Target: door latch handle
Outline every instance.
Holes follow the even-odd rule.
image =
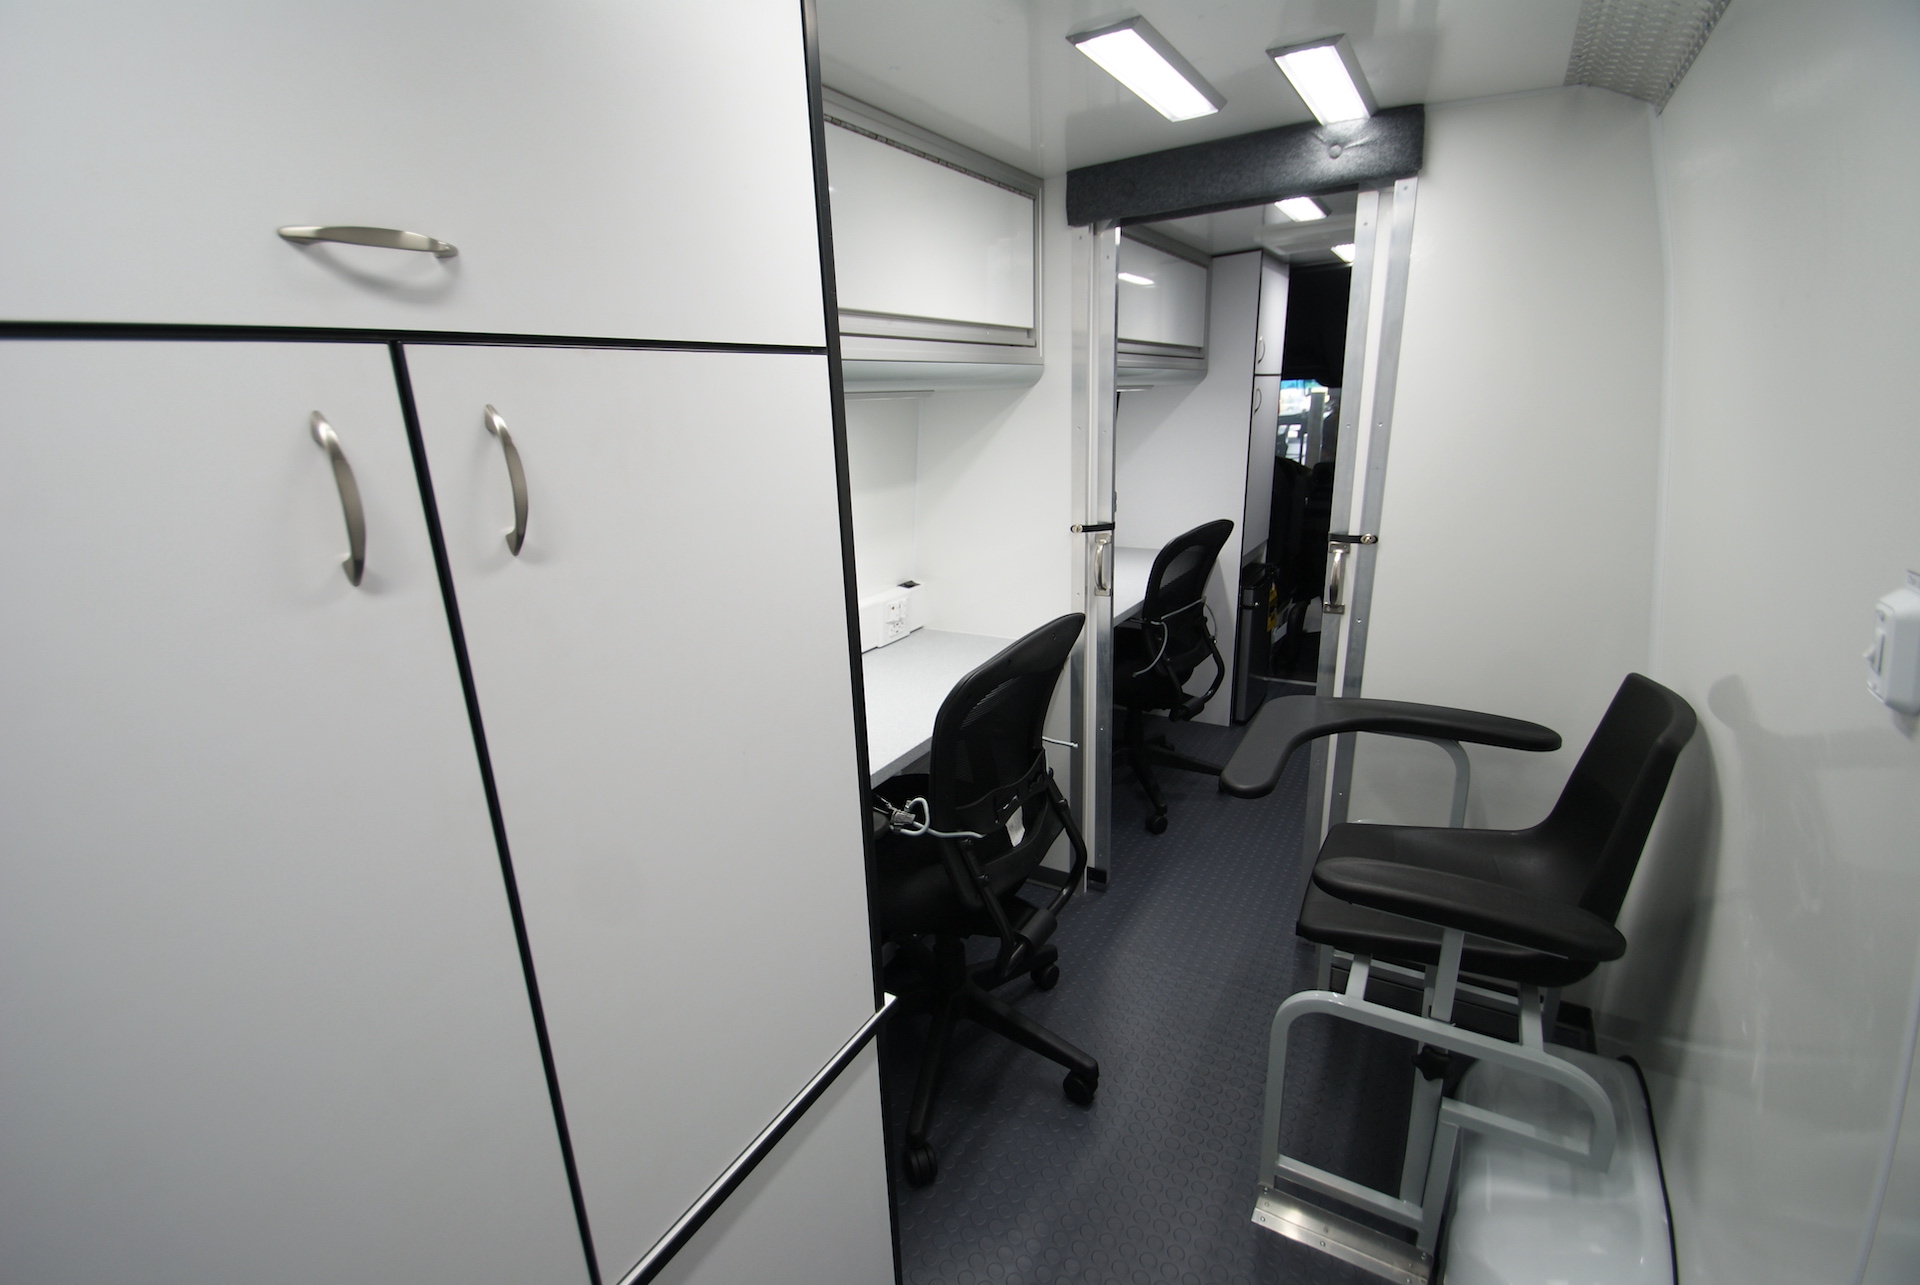
[[[1334,543],[1330,551],[1327,580],[1322,599],[1322,611],[1324,615],[1336,615],[1345,613],[1344,591],[1345,565],[1350,551],[1347,543]]]
[[[1095,591],[1098,596],[1112,596],[1112,537],[1110,533],[1103,532],[1095,535],[1093,549],[1094,563]]]

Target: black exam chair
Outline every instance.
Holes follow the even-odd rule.
[[[1415,1252],[1430,1256],[1438,1240],[1461,1129],[1505,1136],[1546,1154],[1606,1170],[1617,1132],[1611,1104],[1597,1080],[1549,1050],[1545,1041],[1558,991],[1628,948],[1614,924],[1680,752],[1696,729],[1695,711],[1676,693],[1636,673],[1622,683],[1545,821],[1518,831],[1337,824],[1322,843],[1298,923],[1298,934],[1322,948],[1320,988],[1290,996],[1273,1019],[1262,1143],[1262,1221],[1321,1218],[1342,1243],[1389,1255],[1399,1252],[1378,1233],[1287,1194],[1281,1182],[1355,1206],[1415,1231]],[[1293,1022],[1311,1014],[1328,1015],[1408,1037],[1416,1042],[1413,1103],[1398,1195],[1370,1188],[1288,1156],[1278,1149],[1288,1033]],[[1381,701],[1295,696],[1266,705],[1221,777],[1223,790],[1252,798],[1272,790],[1293,749],[1321,735],[1365,730],[1538,749],[1553,749],[1559,739],[1545,728],[1473,712]],[[1550,1135],[1528,1122],[1443,1097],[1453,1055],[1496,1062],[1557,1084],[1586,1107],[1593,1124],[1585,1139]],[[1465,989],[1478,1002],[1507,1006],[1519,1020],[1517,1044],[1454,1026],[1455,998]],[[1399,972],[1423,992],[1418,1015],[1366,999],[1368,977],[1377,969]],[[1344,992],[1330,990],[1330,960],[1336,950],[1352,955]]]
[[[897,950],[886,975],[887,989],[900,996],[902,1012],[931,1012],[933,1019],[921,1060],[906,1131],[905,1173],[912,1186],[925,1186],[937,1175],[937,1156],[926,1138],[932,1109],[956,1022],[965,1017],[1067,1068],[1063,1091],[1077,1104],[1090,1104],[1097,1090],[1100,1068],[1094,1059],[989,992],[1024,973],[1044,991],[1058,982],[1057,949],[1047,942],[1086,868],[1087,849],[1045,761],[1042,729],[1057,681],[1085,621],[1078,613],[1060,617],[1014,643],[959,681],[936,714],[927,773],[894,777],[875,790],[876,870],[873,893],[879,927]],[[1065,883],[1040,906],[1018,896],[1063,831],[1074,853]],[[971,935],[998,939],[994,959],[969,966],[964,942]]]
[[[1222,766],[1180,754],[1166,737],[1146,738],[1145,715],[1163,709],[1174,722],[1194,718],[1218,691],[1227,671],[1205,612],[1205,588],[1221,549],[1233,530],[1232,521],[1219,518],[1170,540],[1155,556],[1140,613],[1114,628],[1113,701],[1127,710],[1123,736],[1132,768],[1153,807],[1145,828],[1155,835],[1167,829],[1167,806],[1154,773],[1155,765],[1218,777]],[[1201,662],[1211,659],[1215,674],[1204,695],[1190,695],[1183,689]]]

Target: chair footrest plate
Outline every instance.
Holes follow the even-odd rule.
[[[1259,1189],[1252,1218],[1255,1224],[1399,1285],[1429,1285],[1433,1264],[1432,1256],[1408,1242],[1263,1184]]]

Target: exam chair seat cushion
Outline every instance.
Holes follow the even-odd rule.
[[[1534,831],[1497,831],[1346,823],[1331,828],[1316,864],[1349,857],[1441,871],[1511,888],[1540,898],[1577,904],[1581,890],[1558,887],[1558,868],[1546,839]],[[1313,942],[1406,965],[1422,966],[1439,962],[1441,930],[1435,925],[1340,900],[1316,885],[1309,887],[1298,922],[1299,935]],[[1565,986],[1590,974],[1597,965],[1469,934],[1461,970],[1465,973],[1548,987]]]

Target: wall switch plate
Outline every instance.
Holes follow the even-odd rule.
[[[1877,698],[1898,712],[1909,716],[1920,715],[1920,572],[1908,571],[1906,584],[1881,598],[1874,608],[1874,640],[1865,655],[1869,670],[1868,687]]]

